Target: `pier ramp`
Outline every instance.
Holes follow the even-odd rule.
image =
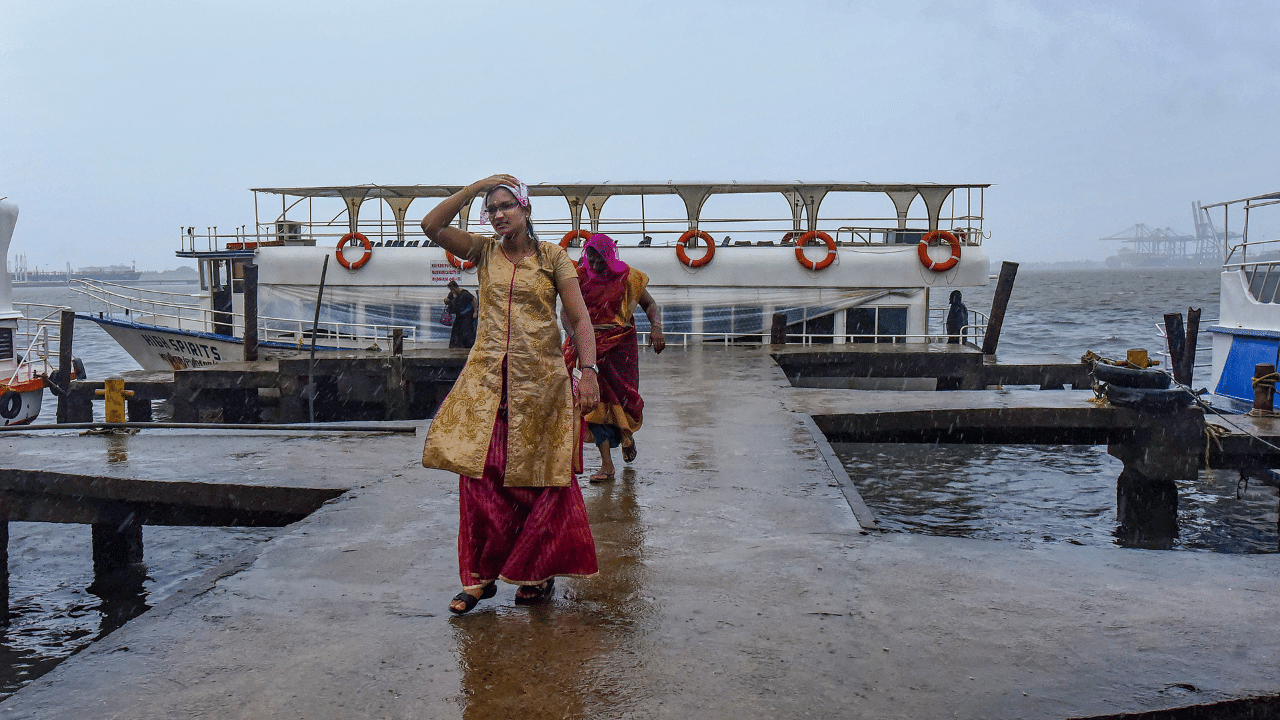
[[[683,717],[1070,718],[1141,712],[1280,693],[1276,668],[1280,632],[1266,610],[1280,588],[1280,557],[1037,545],[878,533],[858,523],[846,478],[782,372],[761,348],[672,347],[659,356],[641,353],[645,425],[637,437],[639,458],[611,483],[583,486],[601,565],[597,578],[561,581],[550,604],[517,608],[508,585],[466,617],[451,617],[446,604],[456,592],[457,477],[418,466],[423,437],[387,435],[356,438],[292,460],[295,473],[343,459],[346,491],[265,544],[258,555],[224,566],[77,655],[0,705],[0,718],[458,718]],[[9,439],[15,452],[36,452],[41,436]],[[214,443],[192,443],[183,463],[197,463]],[[277,440],[238,438],[245,452]]]

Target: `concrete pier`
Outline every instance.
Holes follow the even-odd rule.
[[[675,346],[661,355],[641,354],[646,425],[637,436],[638,459],[612,483],[583,486],[602,568],[597,578],[559,581],[554,601],[544,606],[514,607],[509,585],[466,617],[451,617],[446,605],[456,591],[457,478],[418,466],[422,438],[390,435],[283,443],[249,434],[187,443],[184,456],[148,454],[138,436],[127,439],[129,464],[159,474],[240,453],[246,477],[319,473],[346,491],[264,545],[258,555],[212,572],[0,704],[0,718],[304,718],[685,717],[1068,718],[1151,711],[1280,693],[1280,631],[1267,611],[1280,588],[1280,557],[1002,543],[871,532],[861,525],[849,499],[857,496],[807,412],[823,391],[792,388],[765,349]],[[27,466],[58,454],[43,448],[49,437],[3,437],[5,455]],[[105,461],[104,437],[58,437],[83,443]]]

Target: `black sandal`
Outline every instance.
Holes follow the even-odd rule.
[[[534,588],[534,593],[527,595],[521,596],[518,591],[515,601],[518,604],[532,604],[541,602],[550,598],[554,590],[555,579],[552,577],[540,585],[526,585],[521,587],[521,591],[527,588]]]
[[[464,614],[472,610],[481,599],[488,599],[496,596],[496,582],[491,582],[483,588],[481,595],[477,597],[470,594],[465,591],[459,593],[454,597],[449,606],[450,611],[459,615]],[[452,602],[460,602],[464,603],[463,609],[458,609],[453,606]]]
[[[631,445],[627,446],[627,445],[622,446],[622,455],[625,462],[629,464],[635,460],[637,456],[637,451],[634,438],[631,438]]]

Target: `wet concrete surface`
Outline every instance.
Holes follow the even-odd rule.
[[[456,477],[417,466],[423,436],[366,436],[338,461],[354,488],[262,546],[260,554],[221,567],[0,704],[0,718],[265,718],[705,717],[1062,718],[1149,710],[1280,692],[1276,668],[1280,634],[1268,611],[1280,586],[1280,556],[1240,556],[1046,545],[1024,548],[997,542],[872,533],[861,529],[809,419],[786,408],[790,386],[761,349],[708,347],[641,356],[647,422],[638,437],[639,458],[611,484],[583,486],[602,566],[597,578],[559,581],[553,603],[514,607],[510,585],[465,617],[451,617],[446,604],[456,591]],[[287,472],[330,467],[330,453],[318,445],[312,457],[296,456]],[[223,441],[192,446],[186,461],[227,448]]]

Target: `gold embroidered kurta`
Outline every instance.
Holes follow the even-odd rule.
[[[541,242],[536,251],[513,264],[503,253],[498,238],[473,235],[471,258],[476,262],[479,283],[477,337],[463,370],[432,421],[423,451],[423,465],[473,477],[483,476],[484,463],[501,399],[503,357],[507,359],[508,436],[505,487],[567,486],[573,479],[576,418],[571,381],[560,352],[561,338],[557,310],[557,284],[578,280],[570,257],[556,244]]]

